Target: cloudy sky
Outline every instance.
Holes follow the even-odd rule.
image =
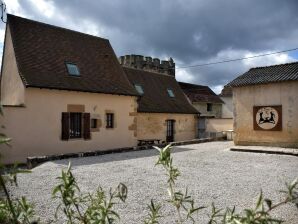
[[[95,0],[5,0],[8,13],[80,31],[109,39],[117,55],[138,54],[166,59],[170,57],[174,58],[177,67],[199,64],[244,57],[284,50],[298,47],[298,0],[176,0]],[[252,67],[283,63],[298,60],[298,50],[287,53],[217,65],[176,70],[177,78],[180,81],[190,82],[209,86],[218,93],[225,84],[240,74]],[[2,23],[0,33],[1,43],[3,46],[4,26]]]

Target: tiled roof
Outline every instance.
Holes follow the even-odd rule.
[[[264,67],[259,67],[253,68],[248,71],[242,75],[230,82],[228,85],[234,87],[250,85],[261,84],[286,81],[298,81],[298,62],[292,62],[294,63],[290,63],[270,66]]]
[[[138,112],[161,113],[174,113],[191,114],[195,114],[199,113],[188,101],[183,92],[179,86],[174,76],[141,70],[132,68],[124,67],[123,68],[126,73],[128,78],[133,85],[137,84],[142,86],[144,93],[139,100]],[[176,97],[170,97],[168,94],[167,89],[171,89]]]
[[[138,95],[134,88],[129,82],[108,40],[90,35],[46,24],[34,21],[11,15],[8,15],[8,25],[10,29],[19,72],[24,83],[27,87],[34,87],[91,92],[125,95]],[[80,73],[80,77],[73,77],[68,74],[65,62],[70,62],[74,63],[78,66]]]
[[[216,95],[208,86],[198,85],[187,83],[179,82],[179,84],[182,89],[187,96],[192,102],[217,103],[223,103],[219,96]]]
[[[224,96],[222,97],[227,96],[232,96],[233,95],[232,91],[232,87],[230,86],[226,86],[228,85],[224,86],[224,87],[219,95],[220,96]]]

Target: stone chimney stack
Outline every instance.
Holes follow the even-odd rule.
[[[175,76],[175,64],[173,59],[171,57],[168,61],[166,60],[162,60],[161,62],[159,58],[153,58],[149,56],[143,57],[145,56],[139,55],[124,55],[126,56],[121,56],[119,57],[119,61],[122,66],[130,67],[143,70],[150,71],[167,74],[170,75]]]

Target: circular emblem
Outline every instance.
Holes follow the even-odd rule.
[[[256,114],[256,121],[258,126],[263,129],[269,130],[274,128],[278,123],[279,118],[277,110],[271,107],[263,107],[259,109]]]

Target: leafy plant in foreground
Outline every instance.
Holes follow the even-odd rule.
[[[154,204],[154,202],[151,198],[151,204],[148,206],[149,212],[147,219],[146,217],[144,223],[147,224],[157,224],[159,223],[158,219],[162,217],[160,214],[161,205],[159,204]]]
[[[159,156],[156,165],[161,165],[165,170],[168,177],[167,184],[168,182],[168,192],[169,198],[168,202],[175,207],[177,213],[177,217],[175,221],[180,224],[190,219],[194,223],[195,221],[193,217],[193,214],[206,207],[203,206],[199,207],[195,207],[195,203],[191,196],[188,193],[187,189],[183,192],[179,190],[176,190],[176,179],[180,176],[180,172],[177,167],[173,166],[173,159],[171,156],[171,151],[172,145],[168,145],[163,148],[155,147],[159,152]],[[184,218],[181,210],[183,210],[186,214]]]
[[[235,207],[232,209],[227,208],[224,213],[220,214],[221,210],[216,209],[213,204],[212,211],[212,215],[209,224],[215,223],[230,224],[278,224],[283,222],[283,220],[275,218],[271,216],[271,211],[283,205],[291,202],[297,205],[298,193],[298,181],[297,179],[290,183],[286,183],[287,190],[280,191],[285,195],[283,200],[275,204],[270,199],[264,198],[262,191],[259,195],[255,208],[249,209],[245,209],[240,213],[235,213]]]
[[[127,187],[123,184],[121,182],[115,190],[110,189],[108,196],[99,186],[95,194],[82,194],[72,173],[70,163],[66,171],[62,170],[62,175],[57,178],[60,183],[54,188],[53,192],[53,196],[56,198],[61,199],[61,204],[57,207],[56,212],[56,219],[59,209],[67,218],[67,223],[73,224],[76,223],[82,223],[87,224],[91,223],[106,224],[111,224],[120,218],[116,211],[112,207],[117,203],[121,202],[125,202],[127,195]]]
[[[282,223],[283,220],[272,217],[271,212],[285,204],[291,203],[295,203],[298,208],[298,178],[291,183],[286,183],[286,190],[280,191],[285,195],[284,200],[274,204],[272,200],[263,197],[263,193],[261,192],[258,198],[255,208],[249,209],[245,209],[239,213],[234,206],[233,209],[227,208],[225,210],[216,208],[213,202],[211,208],[211,213],[209,216],[208,224],[275,224]],[[169,201],[176,209],[177,217],[175,222],[180,224],[190,219],[193,223],[197,223],[192,216],[194,213],[206,207],[197,207],[194,205],[194,201],[185,189],[185,193],[175,190],[175,182],[180,175],[179,170],[173,164],[173,160],[171,154],[171,144],[163,148],[154,147],[159,151],[159,156],[156,165],[162,165],[165,170],[168,177],[168,193],[170,197]],[[159,210],[152,210],[149,206],[150,211],[145,223],[159,223],[158,218],[160,218]],[[186,217],[182,217],[181,208],[186,212]]]

